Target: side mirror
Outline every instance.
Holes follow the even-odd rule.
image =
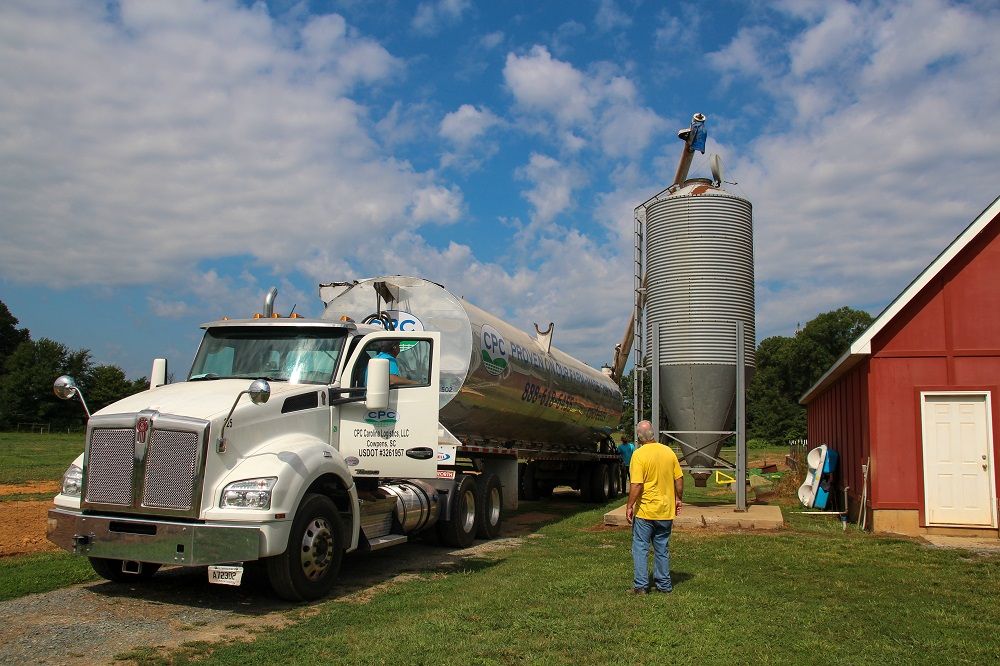
[[[72,377],[67,375],[62,375],[55,380],[53,387],[54,394],[61,399],[68,400],[77,397],[80,401],[88,418],[91,416],[81,391]]]
[[[265,379],[256,379],[251,384],[247,392],[249,395],[252,402],[257,405],[266,403],[269,399],[271,391],[269,384]]]
[[[76,395],[79,390],[73,378],[68,375],[62,375],[55,380],[53,387],[54,394],[61,399],[65,400],[72,399]]]
[[[389,360],[384,358],[376,358],[370,360],[367,366],[367,375],[365,405],[370,410],[386,409],[389,404],[389,391],[390,367]]]

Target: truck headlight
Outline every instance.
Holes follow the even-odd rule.
[[[271,492],[277,480],[276,476],[238,481],[229,484],[223,489],[220,502],[220,508],[239,508],[261,510],[269,510],[271,503]]]
[[[72,463],[63,475],[61,487],[61,493],[66,496],[77,497],[81,496],[82,480],[82,468]]]

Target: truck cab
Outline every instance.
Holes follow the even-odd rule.
[[[314,599],[329,593],[344,553],[386,547],[435,525],[448,543],[469,545],[478,526],[475,498],[481,493],[474,481],[454,471],[456,442],[442,441],[438,419],[440,343],[439,332],[399,332],[349,321],[259,316],[253,319],[216,321],[204,325],[204,336],[186,381],[159,386],[124,399],[93,414],[87,425],[85,452],[69,467],[48,518],[48,538],[69,552],[88,557],[98,574],[113,580],[135,580],[153,575],[161,565],[208,566],[210,582],[239,584],[245,562],[260,560],[277,595],[290,600]]]

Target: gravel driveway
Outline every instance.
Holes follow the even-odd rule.
[[[0,603],[0,664],[89,664],[114,662],[115,656],[143,647],[173,648],[190,641],[249,640],[258,630],[285,626],[310,609],[310,605],[294,605],[273,599],[258,572],[249,569],[241,587],[209,585],[204,569],[179,567],[161,570],[153,579],[137,584],[94,582],[29,596]],[[329,598],[316,604],[346,602],[362,603],[392,585],[424,572],[446,571],[469,557],[519,546],[537,525],[561,517],[553,514],[531,513],[505,520],[503,537],[462,550],[450,550],[437,545],[416,542],[378,552],[347,557],[338,584]]]

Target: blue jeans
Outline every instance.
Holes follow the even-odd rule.
[[[632,552],[634,567],[634,587],[638,589],[647,589],[649,585],[648,562],[648,555],[651,542],[654,554],[653,571],[654,584],[659,591],[672,591],[672,583],[670,575],[669,550],[669,541],[672,529],[673,520],[651,520],[635,517],[633,521],[632,538]]]

